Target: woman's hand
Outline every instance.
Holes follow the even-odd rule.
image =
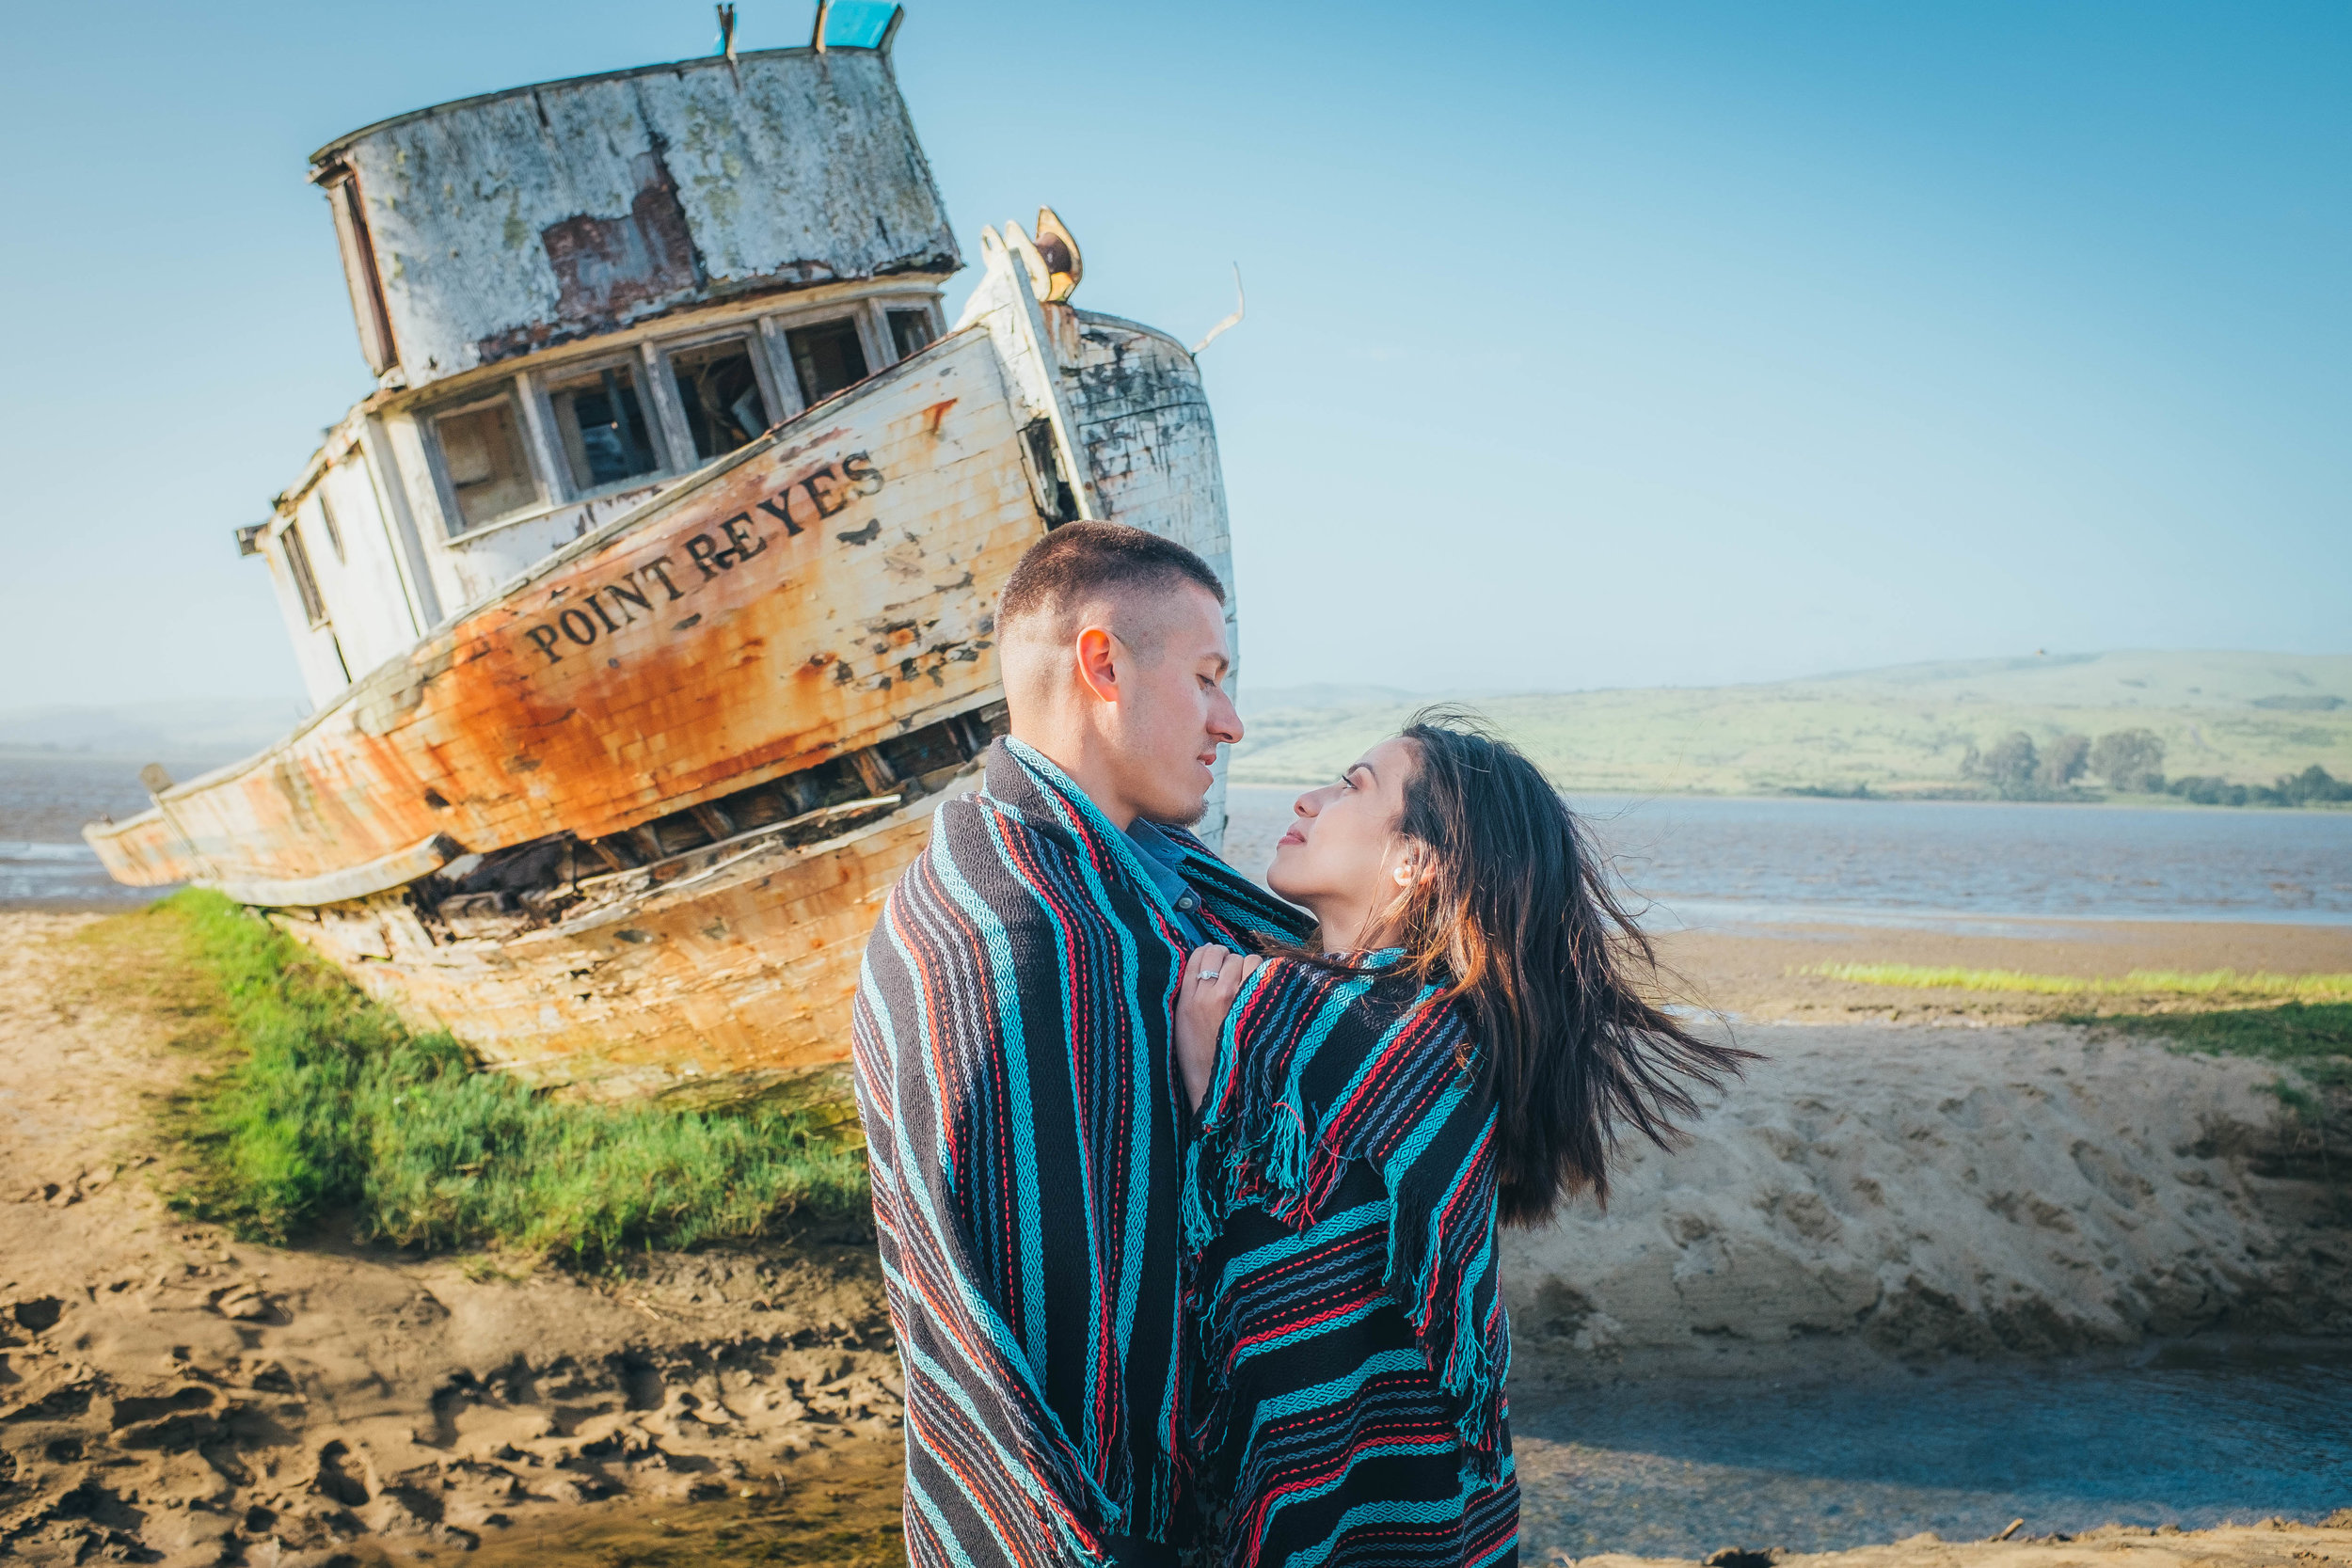
[[[1241,986],[1265,961],[1259,956],[1235,954],[1222,945],[1208,943],[1192,951],[1184,965],[1174,1012],[1175,1052],[1190,1103],[1197,1109],[1206,1095],[1224,1022]]]

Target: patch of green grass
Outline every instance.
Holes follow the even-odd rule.
[[[2260,1058],[2294,1068],[2303,1078],[2326,1089],[2352,1090],[2352,1003],[2312,1005],[2291,1002],[2276,1006],[2217,1011],[2131,1015],[2070,1016],[2064,1020],[2162,1039],[2173,1050]]]
[[[793,1212],[847,1212],[866,1199],[864,1155],[838,1137],[823,1108],[766,1105],[684,1110],[655,1104],[605,1104],[551,1099],[503,1074],[478,1069],[450,1035],[414,1033],[291,939],[217,894],[178,894],[156,911],[184,929],[184,951],[217,992],[230,1060],[202,1081],[177,1118],[198,1151],[194,1177],[174,1199],[185,1211],[226,1222],[249,1238],[284,1242],[333,1215],[349,1216],[360,1236],[431,1250],[512,1249],[595,1264],[628,1251],[755,1236]]]
[[[2247,974],[2225,969],[2198,973],[2136,970],[2122,979],[2042,974],[2008,970],[1877,963],[1825,963],[1799,968],[1795,973],[1863,984],[1913,989],[1941,989],[2035,994],[2126,996],[2168,994],[2206,997],[2281,998],[2308,1002],[2352,1001],[2352,974],[2281,975],[2260,972]]]

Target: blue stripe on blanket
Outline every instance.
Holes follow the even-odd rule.
[[[907,1551],[916,1564],[1099,1564],[1116,1535],[1171,1542],[1182,1533],[1188,1464],[1181,1449],[1179,1163],[1168,1042],[1169,1002],[1185,950],[1171,911],[1131,846],[1056,767],[1028,749],[1002,741],[989,751],[982,789],[941,806],[929,847],[895,889],[870,939],[854,1011],[856,1085],[869,1141],[878,1240],[907,1378]],[[1230,945],[1247,946],[1251,932],[1297,941],[1307,922],[1172,829],[1205,926]]]

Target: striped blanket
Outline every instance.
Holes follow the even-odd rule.
[[[885,1283],[907,1379],[906,1547],[914,1564],[1094,1564],[1152,1558],[1132,1544],[1168,1541],[1179,1520],[1184,1468],[1180,1454],[1178,1152],[1169,1008],[1185,949],[1175,914],[1133,846],[1057,768],[1031,748],[1000,739],[986,755],[983,789],[941,807],[928,849],[896,887],[869,941],[854,1013],[854,1060]],[[1300,936],[1304,918],[1224,865],[1188,835],[1174,832],[1209,930],[1237,947],[1248,931]]]
[[[1495,1111],[1467,1069],[1474,1046],[1442,990],[1392,972],[1401,955],[1393,950],[1362,958],[1370,974],[1340,974],[1291,959],[1272,959],[1245,985],[1229,1018],[1186,1164],[1183,1219],[1196,1349],[1190,1415],[1220,1561],[1229,1564],[1490,1564],[1515,1560],[1518,1512],[1503,1393],[1511,1352],[1496,1262]]]

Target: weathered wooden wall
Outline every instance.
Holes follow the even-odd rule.
[[[879,51],[796,49],[708,58],[512,90],[411,113],[354,133],[313,154],[321,167],[354,171],[401,375],[410,388],[707,299],[898,273],[950,273],[961,264],[944,208],[885,57]]]

